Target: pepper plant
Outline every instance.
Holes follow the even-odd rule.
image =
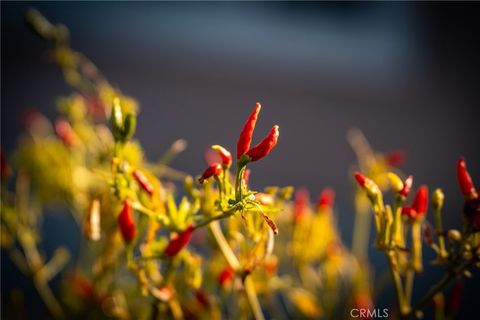
[[[53,318],[184,319],[250,319],[279,318],[333,319],[354,317],[352,310],[374,311],[374,275],[366,254],[368,242],[370,217],[366,199],[372,204],[376,236],[375,247],[386,254],[397,297],[397,312],[390,314],[402,318],[420,316],[423,308],[433,300],[439,320],[452,315],[455,308],[443,309],[441,291],[452,281],[468,275],[479,259],[480,200],[462,158],[457,165],[458,182],[464,198],[465,227],[463,231],[444,229],[442,221],[443,192],[437,188],[430,196],[435,225],[433,229],[425,223],[428,209],[428,189],[424,185],[419,188],[411,204],[407,205],[414,178],[399,179],[397,167],[400,154],[374,154],[359,131],[350,132],[349,139],[359,158],[359,168],[364,174],[354,174],[359,186],[355,198],[357,211],[352,250],[343,242],[336,224],[335,191],[327,186],[312,205],[308,190],[269,186],[260,191],[252,190],[248,181],[254,175],[256,161],[268,161],[268,155],[278,144],[279,127],[275,125],[259,143],[252,147],[253,134],[262,106],[258,102],[241,129],[234,158],[226,147],[214,144],[206,155],[206,169],[196,177],[172,168],[169,162],[187,146],[184,140],[175,141],[158,161],[149,161],[135,135],[139,108],[137,102],[109,83],[90,60],[70,47],[68,31],[65,26],[52,24],[36,11],[28,11],[27,20],[34,31],[52,45],[48,55],[62,70],[65,80],[74,90],[73,94],[57,99],[59,116],[52,122],[38,112],[31,112],[25,116],[26,131],[14,153],[7,158],[2,150],[1,173],[1,248],[25,276],[29,278]],[[59,246],[49,258],[44,254],[42,224],[46,210],[56,206],[71,214],[83,236],[78,254],[73,256],[65,246]],[[436,263],[445,267],[445,275],[419,302],[412,301],[415,275],[423,270],[422,250],[424,242],[437,253]],[[382,193],[390,188],[394,193],[394,201],[391,206],[384,203]],[[458,306],[461,286],[456,285],[451,300]],[[60,290],[52,289],[51,280],[57,277],[63,281]]]

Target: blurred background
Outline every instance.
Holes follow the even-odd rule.
[[[140,101],[141,110],[136,138],[143,142],[148,159],[157,160],[175,139],[185,138],[189,148],[174,161],[173,167],[198,175],[204,168],[203,152],[215,142],[234,151],[239,131],[257,100],[264,105],[253,141],[259,141],[274,123],[280,125],[281,134],[278,146],[266,160],[253,164],[251,182],[257,190],[267,185],[306,186],[314,197],[325,185],[336,188],[338,218],[344,240],[350,244],[353,221],[353,183],[351,171],[356,158],[346,139],[347,130],[354,127],[362,130],[374,148],[380,151],[404,150],[409,157],[402,170],[415,176],[415,183],[444,188],[447,197],[445,211],[447,226],[460,227],[462,199],[456,184],[455,161],[461,155],[465,156],[474,180],[480,185],[480,150],[479,145],[480,3],[447,4],[411,3],[353,3],[225,2],[215,3],[185,2],[47,3],[1,2],[1,143],[7,153],[12,151],[22,130],[21,119],[26,109],[37,108],[53,120],[55,113],[55,98],[72,92],[64,83],[60,70],[48,61],[45,54],[46,44],[34,35],[24,23],[23,15],[28,8],[35,7],[53,22],[62,22],[70,29],[72,46],[93,60],[109,81]],[[68,226],[74,227],[74,222],[55,217],[45,243],[67,243],[75,250],[77,241]],[[2,255],[2,303],[10,287],[28,285]],[[479,279],[475,279],[467,284],[459,319],[472,314],[477,308],[472,302],[480,287]],[[429,266],[419,281],[418,295],[441,275],[439,268]],[[386,268],[384,257],[371,251],[376,269]],[[390,300],[377,302],[378,307],[389,306]]]

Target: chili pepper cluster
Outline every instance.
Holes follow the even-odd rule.
[[[429,192],[427,186],[421,185],[417,190],[410,205],[407,200],[413,183],[413,177],[409,176],[403,181],[394,172],[388,172],[387,176],[394,194],[394,205],[384,205],[383,194],[379,187],[370,179],[357,172],[355,176],[359,186],[364,190],[371,203],[374,215],[376,234],[376,245],[378,249],[384,251],[392,269],[393,278],[397,293],[399,313],[401,317],[409,317],[419,313],[424,306],[435,296],[427,294],[425,298],[418,302],[412,301],[413,282],[415,277],[415,273],[421,273],[424,268],[422,254],[424,243],[434,250],[437,256],[434,263],[444,266],[448,275],[444,277],[445,281],[434,293],[439,296],[448,282],[471,276],[471,269],[478,264],[480,256],[480,246],[477,223],[480,212],[475,204],[478,199],[478,195],[466,166],[465,160],[461,158],[457,161],[456,174],[460,191],[464,198],[463,212],[464,216],[464,225],[463,232],[455,229],[445,230],[442,212],[445,196],[442,190],[438,188],[431,192],[429,202]],[[445,313],[441,301],[436,300],[437,314],[442,317],[453,315]],[[433,226],[425,222],[430,207],[433,214]]]

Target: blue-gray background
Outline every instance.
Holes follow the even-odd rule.
[[[142,109],[136,137],[141,140],[150,159],[157,159],[174,139],[185,138],[190,146],[172,165],[195,175],[204,169],[203,152],[210,144],[219,143],[233,150],[241,126],[256,101],[262,102],[263,108],[254,140],[260,139],[273,124],[280,124],[281,134],[278,147],[268,158],[253,165],[252,184],[258,188],[269,184],[307,186],[314,195],[327,185],[337,189],[338,218],[344,238],[349,243],[352,226],[352,182],[348,171],[355,158],[344,136],[350,127],[360,127],[375,148],[381,151],[404,149],[409,154],[405,172],[414,174],[416,184],[425,183],[432,187],[443,187],[447,195],[445,215],[448,224],[459,227],[461,220],[461,198],[455,182],[455,161],[460,154],[466,157],[472,174],[480,185],[479,110],[480,5],[474,3],[452,4],[372,3],[223,3],[84,2],[18,3],[2,2],[1,25],[1,142],[7,152],[13,149],[21,129],[21,114],[28,108],[39,108],[51,118],[55,115],[54,102],[56,97],[70,92],[57,68],[45,61],[45,43],[30,32],[23,22],[23,14],[28,7],[36,7],[52,22],[63,22],[70,28],[73,47],[83,52],[94,61],[112,83],[139,100]],[[74,250],[78,243],[70,221],[55,216],[47,230],[46,248],[66,241]],[[6,302],[8,290],[14,286],[25,286],[29,283],[13,270],[2,254],[2,303]],[[468,282],[460,318],[473,314],[480,283],[475,280]],[[417,295],[441,275],[439,268],[429,267],[421,277]],[[30,316],[42,307],[31,294],[26,303],[31,306]],[[371,251],[377,270],[386,268],[383,257]],[[392,299],[380,299],[378,307],[389,307]]]

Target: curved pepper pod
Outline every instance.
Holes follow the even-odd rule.
[[[132,213],[132,207],[130,201],[126,200],[122,209],[120,213],[117,218],[121,233],[124,240],[127,243],[132,241],[135,235],[136,228],[134,219]]]
[[[189,243],[193,229],[193,225],[189,225],[186,230],[182,231],[183,232],[178,233],[177,237],[171,240],[167,246],[165,250],[165,254],[170,257],[174,257],[175,256]]]
[[[279,125],[274,125],[268,135],[258,144],[254,147],[247,151],[246,155],[250,158],[250,161],[255,161],[259,160],[269,154],[276,145],[278,141],[279,133]]]
[[[478,195],[476,191],[469,173],[466,167],[466,163],[463,157],[457,160],[457,178],[460,189],[464,197],[472,199],[478,197]]]
[[[257,102],[253,111],[245,123],[241,132],[239,138],[237,142],[237,160],[250,149],[252,138],[258,116],[261,109],[261,104]]]
[[[199,182],[202,183],[209,178],[213,176],[219,176],[222,172],[223,170],[222,165],[218,164],[220,163],[215,163],[207,168],[199,179]]]

